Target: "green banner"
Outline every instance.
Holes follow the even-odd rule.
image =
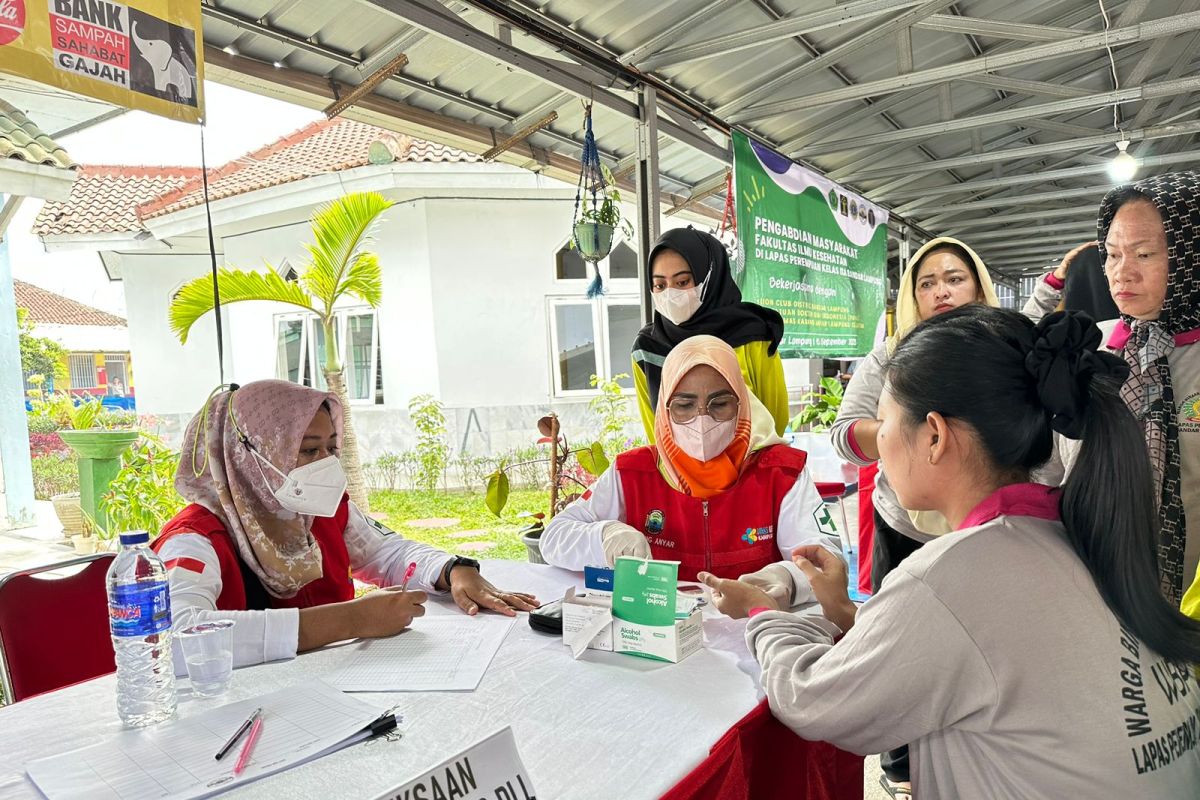
[[[888,211],[736,132],[734,140],[737,229],[743,299],[777,310],[785,321],[785,333],[779,350],[784,357],[841,358],[866,356],[884,324]]]

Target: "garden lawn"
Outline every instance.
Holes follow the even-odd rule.
[[[410,539],[426,543],[452,553],[480,559],[527,560],[527,550],[517,532],[533,520],[516,516],[522,512],[545,513],[548,503],[548,492],[539,490],[515,490],[511,492],[502,517],[498,519],[487,509],[482,492],[442,492],[392,491],[372,491],[370,496],[371,514],[385,525]],[[410,526],[410,520],[457,518],[458,522],[450,527],[427,528]],[[473,542],[492,542],[494,547],[481,551],[465,549],[460,546]],[[474,535],[467,537],[455,536],[467,531],[475,531]]]

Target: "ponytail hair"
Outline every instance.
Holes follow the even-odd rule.
[[[1079,456],[1064,486],[1060,506],[1068,541],[1087,569],[1106,604],[1124,626],[1159,655],[1171,660],[1200,664],[1200,622],[1186,616],[1161,594],[1156,549],[1158,522],[1151,465],[1141,428],[1118,394],[1129,369],[1122,359],[1097,350],[1102,334],[1086,314],[1058,311],[1035,325],[1019,313],[973,304],[934,317],[919,324],[899,345],[885,371],[889,391],[911,420],[921,420],[932,410],[972,427],[996,474],[1021,480],[1050,457],[1054,432],[1082,442]]]

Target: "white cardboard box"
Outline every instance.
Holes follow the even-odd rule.
[[[644,625],[612,618],[612,595],[577,595],[571,586],[564,596],[562,608],[564,643],[570,643],[573,635],[591,626],[600,628],[587,644],[587,649],[593,649],[645,656],[674,663],[681,661],[701,648],[703,644],[702,612],[698,606],[686,618],[678,619],[671,626],[656,626]]]

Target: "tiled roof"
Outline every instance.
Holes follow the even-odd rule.
[[[5,101],[0,100],[0,158],[13,158],[37,165],[45,165],[66,169],[74,169],[78,167],[64,149],[47,135],[22,112]]]
[[[36,218],[33,229],[35,235],[88,234],[139,231],[143,229],[136,213],[137,206],[184,185],[201,174],[198,168],[127,166],[89,166],[82,167],[68,200],[60,202],[46,202]]]
[[[53,324],[125,327],[126,323],[125,319],[86,305],[20,280],[13,280],[16,305],[29,311],[28,319],[35,324]]]
[[[314,122],[294,133],[209,173],[209,200],[214,201],[322,174],[390,161],[409,163],[435,163],[480,162],[480,156],[442,145],[402,135],[345,118]],[[202,180],[198,177],[188,184],[141,205],[137,214],[143,219],[157,217],[199,205],[203,202]],[[376,158],[370,158],[371,144],[382,141],[385,149],[376,147]]]

